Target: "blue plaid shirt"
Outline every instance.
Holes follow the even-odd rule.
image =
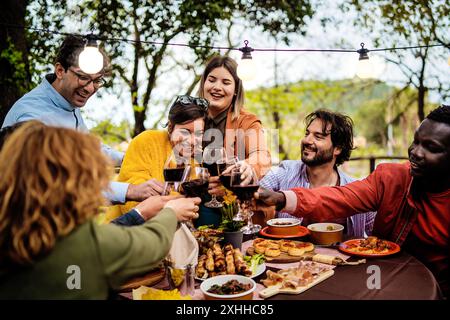
[[[286,190],[297,187],[310,188],[310,182],[309,182],[306,170],[306,166],[301,160],[285,160],[287,161],[282,161],[278,167],[271,170],[260,182],[260,186],[269,189],[277,191],[282,190]],[[347,236],[361,238],[371,234],[376,213],[377,212],[368,212],[354,215],[348,218],[346,228],[347,232]],[[340,181],[340,185],[344,185],[357,180],[349,176],[338,170]],[[303,219],[296,217],[284,212],[278,212],[276,217],[287,218],[295,218],[301,220]]]

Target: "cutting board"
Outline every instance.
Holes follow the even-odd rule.
[[[275,263],[288,263],[297,262],[304,259],[307,256],[312,256],[316,254],[314,250],[304,254],[301,256],[291,256],[287,253],[285,252],[281,252],[280,256],[274,257],[270,257],[266,256],[265,262]],[[251,246],[247,249],[246,254],[250,256],[256,254],[254,247]]]
[[[265,299],[280,293],[287,294],[299,294],[305,291],[330,277],[334,274],[334,270],[331,269],[321,274],[312,282],[306,286],[297,287],[296,289],[288,288],[280,288],[281,284],[273,286],[270,286],[263,290],[259,292],[259,296]]]
[[[159,282],[164,278],[165,274],[165,272],[164,268],[160,268],[162,269],[157,269],[150,272],[144,275],[139,277],[133,278],[130,280],[120,288],[121,293],[122,292],[126,291],[130,291],[137,288],[141,286],[151,286]]]

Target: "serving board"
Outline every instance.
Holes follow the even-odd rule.
[[[281,284],[270,286],[266,288],[259,292],[259,296],[265,299],[280,293],[287,294],[299,294],[307,290],[321,282],[334,275],[334,270],[331,269],[321,274],[313,281],[309,284],[305,286],[301,286],[296,288],[297,289],[289,288],[280,288]]]
[[[280,256],[274,257],[270,257],[266,256],[265,260],[266,262],[275,263],[286,263],[297,262],[301,260],[305,260],[303,259],[308,256],[312,256],[316,254],[314,250],[313,251],[307,252],[300,256],[292,256],[285,252],[281,252]],[[253,246],[251,246],[247,249],[246,254],[250,256],[257,254]],[[293,241],[296,242],[298,241]]]
[[[151,286],[159,282],[163,279],[165,275],[165,271],[164,268],[160,268],[162,269],[157,269],[150,272],[140,277],[135,277],[130,280],[120,288],[120,291],[130,291],[137,288],[141,286]]]

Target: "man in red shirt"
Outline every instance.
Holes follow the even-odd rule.
[[[450,106],[444,105],[432,111],[420,125],[415,133],[413,142],[409,148],[409,162],[402,164],[379,164],[376,170],[365,179],[339,187],[322,187],[314,189],[294,188],[288,191],[276,192],[262,189],[254,196],[268,205],[275,205],[278,209],[300,217],[307,217],[322,221],[334,218],[344,218],[360,212],[377,211],[373,229],[373,234],[383,239],[391,240],[402,246],[402,248],[423,262],[433,273],[438,281],[445,296],[449,297],[450,217]]]

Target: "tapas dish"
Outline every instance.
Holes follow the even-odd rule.
[[[266,257],[266,261],[271,262],[277,262],[284,263],[300,261],[302,257],[305,253],[309,253],[313,252],[315,248],[313,244],[309,242],[295,241],[286,239],[280,240],[276,240],[257,238],[253,241],[252,245],[247,250],[247,255],[262,254]]]
[[[261,281],[266,288],[259,292],[259,295],[263,298],[268,298],[279,293],[292,294],[298,294],[305,291],[315,285],[332,276],[335,272],[328,266],[323,266],[314,262],[305,262],[301,261],[298,266],[299,267],[281,270],[274,272],[269,270],[266,274],[267,278]]]
[[[244,260],[242,252],[237,248],[233,248],[232,244],[228,244],[222,248],[218,243],[215,243],[212,248],[209,248],[206,253],[199,257],[196,269],[196,279],[201,280],[220,275],[242,275],[248,277],[255,277],[265,271],[265,264],[259,265],[254,274]]]
[[[400,250],[400,246],[392,242],[387,240],[383,240],[373,236],[371,236],[365,239],[355,239],[346,241],[341,244],[338,248],[343,252],[352,255],[360,256],[365,257],[379,257],[392,255],[398,253]]]
[[[204,296],[205,300],[253,300],[253,294],[256,289],[256,282],[253,280],[247,277],[239,275],[220,275],[207,279],[200,284],[200,289]]]

